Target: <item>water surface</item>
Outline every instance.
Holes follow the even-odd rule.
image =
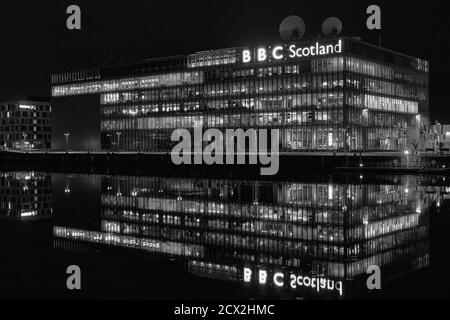
[[[273,298],[278,299],[427,298],[448,298],[449,277],[446,272],[448,260],[449,220],[448,196],[450,185],[445,177],[345,175],[323,177],[319,174],[298,175],[277,180],[263,180],[259,177],[210,178],[207,174],[194,173],[184,176],[79,174],[12,171],[0,173],[0,250],[2,254],[0,292],[1,298],[108,298],[175,299]],[[77,264],[82,269],[82,290],[77,292],[66,289],[66,267]],[[366,288],[367,269],[371,264],[380,266],[382,273],[382,290],[370,292]]]

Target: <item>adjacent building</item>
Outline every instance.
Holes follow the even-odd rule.
[[[47,101],[40,101],[18,100],[20,101],[0,102],[0,148],[5,149],[28,150],[37,150],[50,149],[51,145],[51,104]]]
[[[242,47],[199,52],[190,55],[153,59],[138,63],[56,74],[52,75],[52,92],[55,122],[52,131],[52,149],[64,149],[66,141],[64,134],[69,132],[73,149],[95,149],[138,152],[170,151],[176,142],[171,141],[171,133],[180,127],[191,130],[195,127],[226,129],[231,128],[280,129],[279,151],[337,150],[342,151],[402,150],[408,146],[408,129],[418,130],[428,124],[428,89],[429,65],[427,61],[366,43],[358,39],[342,37],[311,39],[298,42],[271,45],[252,48]]]

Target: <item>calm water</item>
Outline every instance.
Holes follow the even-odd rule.
[[[0,265],[0,298],[114,298],[169,299],[275,298],[280,299],[409,298],[449,298],[449,277],[448,273],[450,212],[448,200],[450,192],[450,178],[405,176],[322,176],[313,174],[299,178],[265,181],[259,177],[240,179],[215,178],[199,175],[165,177],[153,176],[89,175],[16,171],[0,173],[0,250],[2,257]],[[70,265],[79,265],[82,273],[82,290],[77,292],[66,290],[66,268]],[[382,273],[382,289],[376,292],[367,292],[366,284],[368,265],[380,265]]]

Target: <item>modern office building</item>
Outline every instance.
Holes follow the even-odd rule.
[[[22,150],[47,149],[51,149],[51,104],[47,101],[37,101],[19,100],[21,101],[0,102],[0,148],[5,149],[18,149]]]
[[[140,63],[56,74],[52,75],[52,92],[55,122],[52,131],[52,149],[62,149],[65,145],[64,133],[70,132],[72,148],[145,152],[150,151],[170,151],[176,143],[171,141],[171,133],[180,127],[191,130],[195,127],[225,129],[229,128],[280,129],[279,151],[330,150],[401,150],[408,147],[408,129],[418,129],[428,123],[428,87],[429,65],[426,61],[367,43],[355,38],[322,38],[253,48],[241,47],[199,52],[189,55],[147,60]]]
[[[141,256],[147,254],[156,259],[177,259],[189,272],[203,277],[254,284],[260,287],[283,288],[292,292],[314,295],[348,295],[357,285],[366,286],[366,270],[371,265],[379,265],[383,270],[383,281],[418,268],[427,266],[429,261],[429,229],[428,212],[431,202],[424,188],[405,177],[400,181],[387,181],[376,184],[363,184],[351,181],[346,183],[270,181],[196,178],[178,178],[115,176],[103,176],[101,182],[101,220],[87,228],[75,223],[67,224],[58,220],[54,226],[55,247],[80,250],[87,244],[105,250],[119,249],[136,251]],[[292,287],[291,275],[325,279],[331,284],[320,291],[310,287]],[[267,274],[267,282],[260,282],[257,275],[261,269]]]

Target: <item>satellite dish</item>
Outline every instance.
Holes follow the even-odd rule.
[[[304,21],[299,17],[297,16],[287,16],[281,23],[279,27],[279,30],[281,38],[286,42],[294,40],[300,40],[304,35],[306,30]]]
[[[329,17],[323,22],[322,27],[322,32],[325,36],[330,37],[339,35],[342,31],[342,24],[340,20],[338,18],[334,17]]]

